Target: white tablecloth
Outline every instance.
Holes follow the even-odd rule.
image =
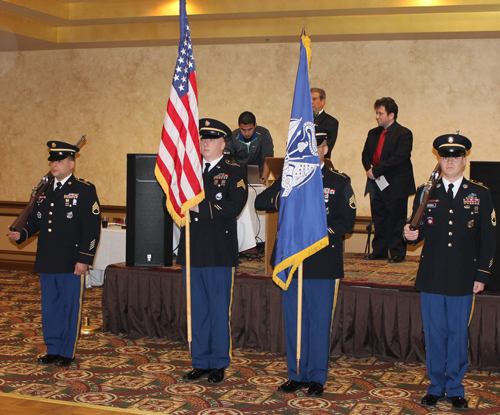
[[[104,272],[107,266],[110,264],[125,262],[126,258],[126,230],[116,226],[108,226],[108,228],[102,228],[99,244],[93,267],[89,274],[86,284],[87,287],[92,286],[101,286],[104,282]]]
[[[265,211],[261,212],[255,210],[254,205],[256,196],[265,190],[265,186],[258,185],[254,186],[250,185],[249,190],[247,203],[237,220],[238,244],[239,252],[243,252],[256,246],[256,238],[258,242],[265,242],[265,226],[266,220]],[[173,240],[174,249],[178,247],[180,235],[180,228],[174,223]]]
[[[86,287],[95,286],[101,286],[104,282],[104,272],[107,266],[111,264],[125,262],[126,260],[126,230],[116,226],[108,226],[108,228],[101,229],[101,236],[93,268],[89,273],[89,277],[86,282]],[[257,242],[265,242],[265,225],[266,221],[265,212],[255,211],[254,204],[256,196],[266,189],[264,186],[249,186],[249,194],[247,203],[239,217],[237,222],[238,242],[239,251],[241,252],[255,247]],[[173,231],[173,244],[174,250],[178,246],[180,234],[180,229],[174,222]]]

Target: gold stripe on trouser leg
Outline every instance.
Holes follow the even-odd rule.
[[[230,342],[229,353],[230,361],[232,358],[232,345],[231,326],[232,306],[233,298],[233,294],[235,279],[235,272],[236,268],[234,266],[232,269],[232,279],[231,292],[231,296],[229,308],[229,319],[228,323],[229,327],[229,340]]]
[[[333,328],[333,324],[335,312],[337,304],[338,294],[340,283],[341,280],[340,279],[336,279],[335,286],[335,290],[333,306],[332,313],[331,324],[331,328],[330,332],[332,332]]]
[[[83,298],[85,279],[85,274],[83,274],[79,277],[81,278],[80,285],[79,312],[78,322],[75,341],[74,346],[73,354],[72,358],[75,356],[76,352],[77,345],[80,335],[81,320],[82,316]]]
[[[476,294],[473,294],[473,299],[471,311],[469,319],[468,325],[469,327],[473,316],[473,315],[475,303],[475,300]]]

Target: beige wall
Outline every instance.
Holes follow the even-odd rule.
[[[0,52],[0,201],[24,201],[28,199],[29,190],[47,170],[45,142],[55,138],[75,143],[83,133],[89,138],[77,164],[77,175],[96,183],[102,204],[126,205],[126,153],[153,153],[157,150],[177,52],[177,47],[149,47],[144,48],[94,49],[32,52]],[[334,166],[350,175],[358,200],[358,215],[369,215],[368,199],[363,196],[365,176],[360,157],[367,131],[375,126],[373,102],[383,96],[392,96],[400,106],[399,122],[414,132],[413,162],[417,184],[426,180],[437,161],[431,151],[432,141],[438,135],[459,130],[473,141],[472,160],[499,160],[500,76],[500,40],[486,40],[429,40],[413,41],[312,43],[311,85],[322,87],[328,91],[326,110],[340,120],[339,136],[333,158]],[[283,156],[284,152],[299,54],[298,44],[195,46],[199,94],[200,116],[218,118],[235,129],[239,113],[248,109],[256,114],[258,123],[270,129],[275,142],[276,156]]]

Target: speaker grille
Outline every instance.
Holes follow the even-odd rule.
[[[172,233],[173,223],[170,215],[166,214],[163,208],[163,201],[164,193],[157,181],[154,174],[156,162],[156,154],[127,154],[127,224],[126,247],[126,266],[165,266],[172,265]]]

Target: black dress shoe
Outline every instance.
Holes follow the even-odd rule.
[[[403,256],[392,256],[388,261],[388,263],[399,263],[405,261],[405,257]]]
[[[212,370],[210,369],[203,369],[193,368],[190,372],[185,374],[183,377],[184,380],[188,382],[193,382],[198,380],[209,375],[210,374]]]
[[[319,396],[323,395],[324,390],[323,385],[322,386],[319,382],[313,381],[311,383],[310,381],[309,387],[307,391],[307,395],[310,396]]]
[[[445,397],[443,396],[440,397],[436,395],[430,394],[426,394],[423,398],[421,402],[422,405],[428,406],[432,406],[436,405],[438,401],[440,401],[444,400]]]
[[[37,359],[37,363],[43,365],[49,365],[55,362],[59,357],[59,355],[49,354],[47,354],[42,356]]]
[[[283,393],[293,393],[300,389],[303,389],[309,386],[309,382],[300,382],[292,380],[289,380],[284,383],[278,388],[278,392]]]
[[[74,358],[71,358],[60,356],[59,355],[55,362],[55,365],[61,367],[65,367],[70,366],[70,365],[74,360]]]
[[[452,403],[453,407],[454,407],[458,409],[466,409],[468,408],[468,404],[466,399],[464,397],[460,396],[457,396],[453,397],[447,397],[446,400],[447,402]]]
[[[364,257],[365,260],[384,260],[388,259],[388,256],[381,255],[369,254]]]
[[[209,375],[208,378],[208,383],[213,384],[219,384],[223,382],[224,380],[225,368],[220,368],[222,369],[213,369]]]

